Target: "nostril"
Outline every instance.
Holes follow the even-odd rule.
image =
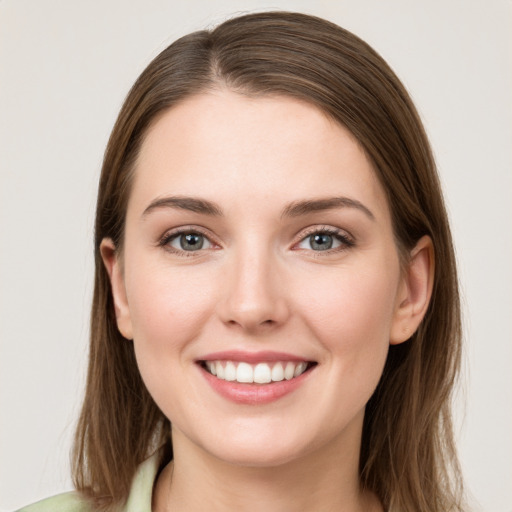
[[[277,323],[275,320],[269,319],[268,320],[264,320],[259,322],[255,322],[252,327],[256,328],[259,326],[269,326],[269,327],[274,325]],[[227,322],[230,325],[238,325],[243,326],[247,328],[251,328],[251,327],[248,322],[237,321],[237,320],[232,319]]]

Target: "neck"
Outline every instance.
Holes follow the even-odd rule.
[[[162,472],[155,488],[153,511],[158,512],[199,512],[205,510],[205,502],[211,512],[224,512],[238,510],[246,512],[300,510],[304,512],[324,510],[339,510],[345,512],[376,512],[382,510],[376,497],[372,493],[360,491],[358,468],[359,460],[359,444],[335,447],[331,444],[290,462],[268,467],[246,467],[225,462],[199,448],[179,432],[173,431],[174,460]]]

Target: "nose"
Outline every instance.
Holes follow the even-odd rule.
[[[223,278],[223,290],[222,297],[218,304],[219,315],[224,323],[232,327],[237,326],[245,331],[254,333],[263,332],[281,325],[289,318],[289,302],[286,297],[282,271],[279,267],[276,257],[268,253],[271,251],[261,251],[257,254],[248,250],[251,254],[234,254]]]

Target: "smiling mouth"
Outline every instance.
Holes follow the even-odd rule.
[[[206,360],[199,363],[205,371],[221,380],[247,384],[269,384],[274,382],[289,381],[295,379],[311,369],[317,363],[302,361],[293,362],[291,361],[261,362],[254,364],[243,362],[224,360]]]

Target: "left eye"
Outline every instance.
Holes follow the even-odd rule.
[[[341,235],[324,232],[316,232],[306,237],[296,246],[301,249],[306,249],[316,251],[324,251],[337,248],[343,245],[349,245],[347,240]]]
[[[193,251],[198,251],[202,249],[208,249],[212,247],[211,243],[205,236],[200,233],[192,232],[187,232],[185,233],[179,233],[175,235],[168,239],[167,244],[173,248],[178,250],[190,252]]]

